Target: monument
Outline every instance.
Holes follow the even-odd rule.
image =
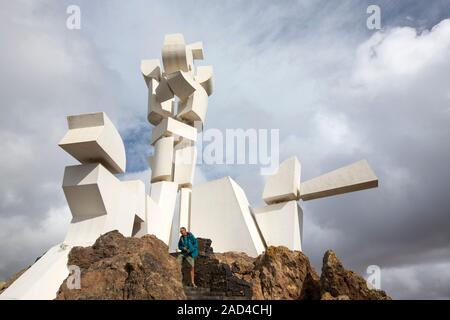
[[[114,174],[126,172],[125,148],[122,139],[112,122],[104,112],[69,116],[67,132],[58,145],[81,163],[65,168],[62,188],[73,217],[64,241],[51,248],[0,295],[0,299],[53,299],[63,281],[70,274],[67,264],[69,251],[75,246],[91,246],[100,235],[116,229],[128,237],[140,237],[147,234],[153,234],[166,243],[172,251],[177,249],[173,239],[177,239],[179,226],[184,226],[198,236],[214,239],[214,251],[242,251],[253,257],[263,253],[267,246],[285,246],[292,250],[302,250],[303,212],[298,201],[306,201],[376,187],[379,182],[367,162],[363,160],[301,183],[301,164],[295,156],[282,162],[276,173],[268,177],[262,197],[267,206],[260,208],[252,208],[242,188],[230,176],[193,186],[197,154],[196,143],[198,134],[203,130],[208,106],[208,98],[213,92],[213,68],[209,66],[196,66],[195,61],[204,59],[203,43],[199,42],[186,44],[182,34],[170,34],[165,37],[162,52],[162,67],[159,59],[143,60],[140,67],[148,92],[148,122],[154,126],[149,140],[155,151],[149,159],[151,170],[150,192],[146,193],[143,181],[120,181]]]

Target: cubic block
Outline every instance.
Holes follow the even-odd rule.
[[[171,90],[180,100],[184,100],[188,98],[195,91],[197,86],[198,86],[195,82],[193,77],[189,73],[181,71],[177,71],[166,75],[167,82]]]
[[[194,60],[202,60],[204,59],[203,44],[201,41],[199,42],[192,43],[188,45],[188,50],[189,48],[192,52],[192,55]]]
[[[166,181],[172,181],[173,173],[172,175],[173,167],[174,143],[174,139],[173,135],[168,137],[163,137],[155,143],[154,155],[150,159],[150,163],[152,171],[151,182]]]
[[[263,199],[267,204],[271,204],[279,202],[284,202],[292,200],[298,200],[300,197],[299,193],[300,183],[300,178],[301,170],[299,160],[295,157],[290,157],[281,163],[276,173],[268,177],[263,192]]]
[[[180,100],[177,114],[176,118],[193,125],[196,120],[204,124],[206,116],[208,105],[208,95],[205,89],[199,84],[194,92],[194,93],[185,100]]]
[[[190,228],[191,204],[191,198],[192,190],[189,188],[181,188],[179,192],[179,198],[180,196],[179,205],[179,227],[185,227],[189,232]]]
[[[77,246],[75,245],[85,246],[92,245],[100,235],[113,230],[117,230],[125,236],[131,236],[133,229],[134,218],[136,214],[141,217],[145,217],[143,205],[143,200],[145,187],[142,181],[130,181],[122,182],[100,164],[86,164],[66,167],[63,183],[63,190],[73,217],[64,242],[66,245]]]
[[[192,50],[186,47],[184,38],[182,34],[170,34],[165,36],[164,43],[162,51],[162,57],[164,69],[165,73],[172,73],[181,70],[187,72],[192,72],[194,68]]]
[[[124,145],[121,137],[117,130],[105,113],[101,112],[71,116],[67,117],[69,129],[68,131],[59,143],[59,146],[83,164],[90,163],[100,163],[113,173],[121,173],[125,172],[126,166],[126,157]]]
[[[257,224],[267,246],[284,246],[292,250],[302,251],[303,219],[303,211],[298,205],[297,201],[294,200],[289,202],[279,203],[255,209],[253,211]]]
[[[148,60],[142,60],[141,62],[140,69],[146,83],[148,85],[151,79],[152,80],[153,79],[158,81],[159,83],[161,76],[161,68],[159,59],[152,59]]]
[[[191,187],[193,182],[196,164],[197,156],[197,149],[193,141],[184,139],[180,143],[175,146],[174,151],[174,177],[173,181],[178,183],[179,187]]]
[[[250,256],[254,257],[262,253],[265,249],[263,242],[249,208],[249,204],[244,192],[235,181],[228,177],[208,182],[193,187],[192,192],[191,218],[190,229],[195,235],[207,238],[214,239],[214,248],[215,252],[236,251],[245,252]]]
[[[170,98],[170,99],[163,102],[160,102],[158,98],[157,99],[156,89],[159,85],[158,81],[154,79],[150,79],[148,85],[149,90],[148,93],[148,120],[152,125],[157,125],[165,118],[169,117],[173,115],[174,103],[174,98]]]
[[[213,67],[211,66],[200,66],[196,68],[196,74],[194,78],[194,80],[200,84],[205,90],[208,96],[212,95],[213,89]]]
[[[164,76],[160,78],[162,79],[161,80],[155,90],[156,100],[162,103],[163,103],[174,98],[174,94],[168,84],[167,80]]]
[[[172,118],[164,118],[154,129],[153,127],[152,133],[151,144],[154,145],[157,141],[163,137],[173,136],[175,143],[181,142],[181,138],[193,141],[195,142],[197,139],[197,129],[191,126],[180,121],[178,121]]]
[[[325,197],[351,192],[377,187],[378,185],[378,179],[366,160],[361,160],[350,165],[343,167],[320,176],[302,183],[300,187],[300,198],[305,201]]]
[[[150,199],[147,199],[147,207],[148,229],[149,233],[153,234],[168,245],[170,245],[171,231],[177,196],[178,186],[176,183],[163,181],[164,182],[151,183]]]

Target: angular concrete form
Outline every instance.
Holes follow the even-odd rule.
[[[236,182],[229,177],[228,177],[204,183],[193,187],[192,192],[191,220],[190,227],[191,231],[196,235],[206,238],[214,239],[214,248],[215,252],[234,251],[244,252],[251,256],[255,257],[263,252],[265,248],[250,210],[248,201],[243,191]]]
[[[280,202],[284,202],[292,200],[298,200],[300,197],[299,191],[300,185],[300,179],[301,169],[299,161],[296,157],[290,157],[281,163],[276,173],[268,177],[265,186],[263,193],[263,199],[267,204],[271,204]]]
[[[173,136],[175,143],[181,142],[181,138],[189,140],[195,142],[197,139],[197,129],[191,126],[180,121],[178,121],[172,118],[167,118],[162,120],[160,124],[155,127],[152,132],[151,144],[153,145],[160,139],[164,137]]]
[[[192,190],[189,188],[181,188],[179,192],[179,215],[180,227],[185,227],[189,232],[190,228],[191,206],[191,200]]]
[[[121,173],[125,172],[126,166],[126,162],[125,149],[120,135],[115,127],[105,113],[101,112],[71,116],[67,117],[69,129],[67,133],[59,143],[59,146],[83,164],[90,163],[100,163],[113,173]]]
[[[171,90],[180,100],[184,100],[188,98],[192,94],[195,92],[197,85],[192,77],[188,72],[178,71],[173,73],[166,75],[167,82]]]
[[[173,175],[173,167],[174,145],[174,139],[173,135],[168,137],[164,137],[158,140],[155,144],[154,155],[150,157],[150,165],[152,170],[151,177],[151,181],[152,183],[160,181],[172,181]]]
[[[253,212],[258,226],[267,246],[284,246],[292,250],[302,251],[303,215],[303,211],[295,200],[282,203],[278,203],[261,208],[253,209]]]
[[[184,140],[175,146],[174,153],[174,172],[173,181],[178,183],[179,187],[192,187],[194,177],[197,155],[197,149],[195,145],[192,141],[188,140]]]
[[[66,167],[64,175],[63,190],[73,217],[64,241],[65,245],[78,246],[91,246],[100,235],[113,230],[117,230],[125,236],[132,236],[135,215],[145,219],[145,188],[142,181],[128,181],[122,182],[100,164],[87,164]]]
[[[159,85],[158,81],[154,79],[150,79],[148,85],[149,90],[148,95],[148,116],[147,118],[150,123],[154,125],[158,125],[163,119],[172,116],[174,111],[174,98],[171,98],[165,101],[161,102],[158,98],[156,93],[156,89]]]
[[[213,90],[213,67],[211,66],[198,66],[196,70],[197,70],[196,74],[194,78],[205,90],[209,97],[212,94]]]
[[[150,80],[154,79],[155,80],[160,81],[161,75],[161,70],[160,61],[157,59],[152,59],[148,60],[142,60],[140,66],[141,72],[147,85],[149,84]]]
[[[179,70],[186,72],[192,72],[194,68],[192,52],[190,48],[186,46],[184,38],[182,34],[170,34],[165,36],[164,43],[162,51],[162,57],[164,69],[165,73],[169,74],[175,72]]]
[[[378,179],[366,160],[361,160],[350,165],[330,172],[302,183],[300,189],[300,196],[302,200],[306,201],[340,194],[357,191],[365,189],[377,187],[378,185]]]
[[[203,60],[204,58],[203,47],[203,43],[201,42],[196,42],[188,45],[188,50],[190,50],[192,51],[192,55],[194,60]]]
[[[204,125],[207,111],[208,107],[208,95],[205,89],[201,86],[197,85],[195,92],[185,100],[181,100],[179,103],[179,107],[178,112],[176,118],[186,122],[192,125],[196,122],[201,122],[202,125]]]
[[[148,228],[148,232],[156,236],[168,245],[170,245],[171,231],[177,197],[178,186],[176,183],[163,181],[164,182],[151,183],[150,199],[147,198],[147,208]]]
[[[167,79],[163,76],[160,81],[158,86],[156,87],[155,92],[157,100],[162,103],[172,99],[174,98],[174,94],[169,86]]]

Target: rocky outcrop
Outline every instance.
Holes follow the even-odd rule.
[[[322,300],[385,300],[392,299],[383,291],[369,288],[365,279],[354,272],[350,270],[346,270],[336,255],[332,250],[328,250],[325,254],[323,260],[322,274],[320,280],[320,289]]]
[[[319,277],[311,266],[309,260],[302,252],[296,251],[292,251],[285,247],[269,247],[265,253],[257,257],[254,264],[255,265],[252,274],[253,278],[254,298],[258,299],[307,300],[319,299]]]
[[[214,253],[211,240],[199,238],[199,256],[196,260],[195,269],[197,288],[190,288],[190,266],[185,262],[181,268],[176,261],[176,254],[168,254],[168,246],[154,236],[148,235],[141,238],[124,238],[117,230],[101,236],[92,247],[75,247],[70,251],[68,265],[75,265],[81,268],[81,289],[68,290],[65,279],[58,292],[57,299],[235,299],[330,300],[384,300],[391,299],[385,292],[369,288],[365,280],[353,271],[345,269],[335,253],[330,250],[325,253],[321,277],[315,272],[308,259],[302,252],[289,250],[285,247],[270,247],[261,255],[255,258],[249,257],[245,253],[237,252]],[[2,291],[22,273],[18,273],[0,287]]]
[[[186,299],[181,281],[181,275],[180,268],[175,258],[168,254],[168,247],[153,235],[148,235],[141,238],[126,238],[116,231],[112,231],[102,236],[90,247],[75,247],[70,251],[68,265],[75,265],[81,268],[81,289],[68,289],[65,280],[58,293],[57,299],[125,299]]]
[[[215,292],[221,292],[228,297],[239,296],[243,298],[263,300],[270,299],[293,300],[381,300],[390,299],[385,292],[368,288],[366,281],[360,276],[350,270],[346,270],[333,251],[327,251],[324,257],[321,277],[319,277],[311,265],[308,258],[301,252],[289,250],[285,247],[269,247],[266,252],[256,258],[252,258],[243,253],[236,252],[214,253],[211,247],[211,241],[207,239],[199,239],[200,255],[196,262],[196,281],[197,285]],[[184,265],[183,272],[185,284],[189,284],[189,265]]]
[[[252,298],[252,288],[251,284],[242,278],[242,274],[243,270],[237,266],[245,263],[253,267],[253,259],[243,253],[229,252],[221,254],[215,254],[211,246],[211,239],[206,239],[198,238],[199,250],[199,255],[196,260],[195,265],[195,281],[197,286],[201,288],[208,288],[211,292],[220,293],[227,297],[239,297],[243,299],[248,299]],[[191,285],[190,280],[190,266],[185,262],[182,267],[183,279],[183,284],[187,286]]]

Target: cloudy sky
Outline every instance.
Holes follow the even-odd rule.
[[[209,102],[206,128],[229,129],[280,129],[280,160],[295,154],[301,162],[304,180],[364,158],[368,159],[380,179],[380,188],[304,203],[304,250],[320,273],[323,252],[330,248],[336,251],[346,266],[365,276],[368,265],[380,265],[382,287],[395,298],[450,298],[450,147],[450,2],[446,0],[413,1],[209,1],[0,1],[0,279],[4,279],[28,264],[64,237],[71,216],[61,188],[64,166],[77,163],[56,146],[66,130],[65,115],[104,110],[117,126],[126,144],[128,167],[125,179],[139,178],[147,182],[150,177],[145,158],[152,152],[148,146],[151,127],[146,121],[146,88],[139,71],[140,59],[158,58],[165,33],[182,32],[188,42],[204,41],[206,63],[215,66],[215,91]],[[244,188],[251,203],[259,207],[264,181],[257,165],[203,165],[197,169],[197,182],[230,175]],[[66,9],[71,3],[81,7],[81,30],[66,29]],[[368,30],[366,7],[375,3],[381,7],[381,30]]]

